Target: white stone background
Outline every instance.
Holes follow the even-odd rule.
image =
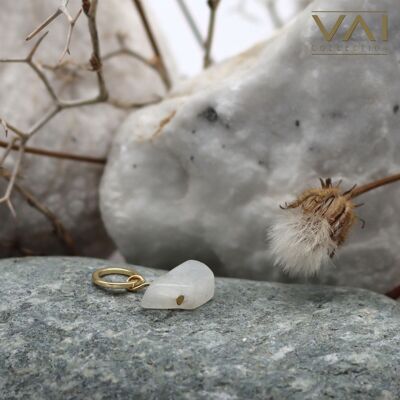
[[[218,10],[217,19],[212,47],[212,55],[213,62],[217,63],[241,53],[257,43],[264,41],[273,36],[279,27],[272,17],[268,6],[269,2],[275,1],[274,6],[277,14],[282,24],[287,23],[312,0],[221,0]],[[176,73],[173,78],[180,80],[193,77],[202,71],[204,51],[200,47],[189,26],[176,0],[146,0],[145,4],[157,23],[157,30],[163,34],[162,41],[169,49],[172,60],[170,62],[175,63]],[[202,37],[206,37],[209,19],[209,9],[207,5],[207,0],[183,0],[194,19],[201,33]],[[122,256],[117,249],[109,258],[116,262],[124,260]]]
[[[218,10],[212,55],[214,60],[218,62],[242,52],[258,42],[269,38],[274,34],[276,28],[267,7],[268,0],[221,0],[220,6]],[[190,30],[188,25],[178,5],[176,0],[146,0],[146,5],[150,7],[160,25],[160,31],[164,33],[164,40],[168,45],[176,62],[179,75],[184,78],[194,76],[202,69],[203,53]],[[184,0],[199,27],[203,37],[206,36],[209,17],[209,9],[207,5],[207,0]],[[275,0],[276,10],[283,23],[289,20],[308,2],[303,0]]]

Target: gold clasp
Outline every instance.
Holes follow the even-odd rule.
[[[97,269],[92,275],[92,280],[95,285],[105,288],[114,289],[125,289],[129,291],[134,292],[145,287],[149,285],[142,276],[138,274],[134,271],[126,268],[112,267],[106,267],[108,268]],[[128,276],[127,281],[125,282],[112,282],[101,278],[108,275],[119,275]]]

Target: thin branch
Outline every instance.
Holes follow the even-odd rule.
[[[25,60],[27,62],[33,61],[32,60],[35,54],[45,37],[48,35],[49,31],[46,31],[37,41],[34,45],[31,50],[28,54]]]
[[[202,37],[200,30],[196,23],[196,22],[191,13],[184,0],[176,0],[178,5],[188,24],[199,46],[203,49],[205,48],[205,44]]]
[[[107,101],[108,93],[105,82],[102,69],[102,62],[100,50],[100,45],[97,28],[96,19],[98,0],[91,0],[90,7],[88,13],[87,13],[89,29],[92,45],[93,50],[92,55],[90,59],[90,63],[93,69],[96,73],[98,82],[99,89],[99,93],[97,98],[99,102],[102,101],[104,102]]]
[[[56,10],[53,14],[52,14],[36,28],[26,37],[26,41],[29,41],[55,20],[58,16],[63,15],[65,16],[69,24],[66,43],[65,47],[59,59],[59,63],[61,63],[66,54],[70,54],[70,46],[73,30],[76,23],[82,11],[81,7],[75,17],[72,17],[67,7],[70,0],[62,0],[61,4]]]
[[[52,99],[56,102],[58,102],[57,96],[55,92],[47,78],[41,70],[38,64],[37,64],[32,60],[37,50],[44,39],[48,35],[48,30],[39,38],[29,53],[26,58],[20,59],[0,59],[0,63],[26,63],[36,74],[43,83],[49,94]]]
[[[37,122],[35,124],[30,130],[28,134],[30,138],[31,137],[46,124],[53,118],[61,111],[63,107],[62,108],[61,104],[55,107],[55,108],[51,110],[46,114]]]
[[[5,202],[8,206],[13,216],[16,217],[16,213],[11,201],[11,197],[16,181],[20,168],[23,156],[24,150],[24,143],[22,140],[19,148],[17,157],[13,167],[13,169],[10,175],[8,184],[4,195],[0,199],[0,204]]]
[[[108,103],[113,106],[117,108],[128,110],[129,109],[136,109],[141,108],[159,103],[162,99],[163,98],[159,97],[155,99],[150,101],[144,102],[126,102],[116,99],[109,99]]]
[[[4,127],[6,127],[6,137],[9,129],[10,130],[16,134],[19,138],[24,139],[28,137],[28,135],[9,123],[4,120],[5,119],[0,118],[1,124]]]
[[[205,68],[209,67],[211,63],[211,50],[214,36],[216,17],[217,10],[220,3],[220,0],[208,0],[207,3],[210,10],[210,14],[208,28],[207,38],[205,44],[204,67]]]
[[[115,50],[111,52],[104,55],[103,60],[104,61],[111,59],[118,56],[123,55],[129,56],[141,62],[147,66],[157,71],[158,71],[157,64],[152,61],[147,59],[138,53],[130,49],[124,48],[120,48],[122,49]]]
[[[349,194],[350,198],[354,198],[359,196],[367,192],[382,186],[395,182],[400,181],[400,173],[398,174],[392,175],[372,182],[355,188]]]
[[[12,151],[18,151],[13,169],[8,178],[9,182],[4,195],[0,200],[0,203],[6,203],[15,216],[15,211],[10,199],[13,190],[17,185],[17,179],[25,152],[50,157],[100,164],[105,164],[104,159],[34,148],[25,146],[28,140],[59,113],[67,109],[108,102],[112,106],[125,109],[142,107],[159,101],[159,99],[150,102],[138,103],[127,103],[117,100],[110,100],[103,73],[102,62],[96,19],[98,0],[83,0],[81,9],[73,19],[67,10],[68,0],[63,0],[62,4],[56,11],[28,36],[27,41],[35,36],[61,14],[65,14],[70,24],[70,28],[67,38],[66,52],[69,52],[69,45],[74,25],[83,9],[88,19],[88,24],[92,45],[92,54],[90,60],[90,65],[97,76],[98,88],[99,92],[95,97],[87,99],[70,100],[64,101],[60,99],[42,70],[40,65],[34,61],[34,57],[40,45],[48,33],[47,31],[39,38],[25,59],[4,59],[0,62],[8,62],[25,63],[29,65],[43,83],[54,103],[53,107],[44,115],[26,132],[22,131],[0,117],[0,123],[6,132],[11,131],[18,136],[7,143],[0,141],[0,147],[6,148],[0,160],[0,167]],[[165,73],[166,73],[162,59],[155,42],[142,7],[139,0],[137,0],[149,37],[161,64]],[[151,63],[132,51],[123,49],[126,54],[133,56],[160,72],[158,64]]]
[[[89,156],[72,154],[64,152],[60,152],[46,149],[31,147],[26,146],[24,152],[27,154],[31,154],[43,156],[53,158],[69,160],[74,161],[91,163],[100,165],[104,165],[106,162],[106,158],[100,158]],[[14,142],[13,141],[7,142],[0,140],[0,147],[6,148],[6,152],[14,151],[18,151],[21,147],[15,143],[19,139],[15,138]],[[0,158],[0,166],[2,165],[2,161]]]
[[[152,48],[156,59],[156,67],[167,89],[171,89],[171,83],[169,75],[165,64],[164,59],[161,53],[153,32],[147,16],[143,6],[141,0],[132,0],[139,14],[141,19],[148,38],[150,42]]]
[[[58,218],[48,207],[44,205],[29,191],[18,183],[14,184],[16,190],[24,197],[28,204],[36,209],[41,213],[49,220],[52,225],[54,229],[55,234],[59,239],[67,248],[71,254],[76,254],[75,245],[74,241],[71,235]],[[3,174],[3,178],[10,182],[11,178],[9,173]]]
[[[2,146],[0,147],[5,147],[5,151],[4,151],[2,156],[0,159],[0,169],[4,163],[9,155],[16,145],[16,143],[18,140],[17,136],[16,138],[15,136],[12,140],[7,143],[7,142],[0,141],[0,143],[5,144],[6,144],[6,146]]]
[[[277,11],[276,4],[276,0],[267,0],[266,2],[266,6],[270,15],[270,16],[275,28],[279,28],[283,26],[283,22],[279,15]]]
[[[72,37],[73,30],[77,21],[83,10],[80,8],[74,19],[71,17],[66,8],[65,7],[65,11],[63,11],[66,15],[68,19],[69,23],[69,27],[68,31],[66,44],[64,49],[59,59],[59,63],[61,63],[66,55],[66,54],[70,54],[70,45]]]
[[[60,15],[62,14],[61,10],[59,8],[43,22],[28,35],[27,36],[25,40],[28,41],[32,39],[34,37],[39,33],[52,22]]]

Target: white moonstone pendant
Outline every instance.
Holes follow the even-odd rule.
[[[215,284],[214,279],[214,275],[210,268],[201,262],[193,260],[188,260],[173,269],[164,275],[154,280],[147,289],[142,299],[141,304],[142,308],[159,309],[194,309],[204,304],[213,298]]]

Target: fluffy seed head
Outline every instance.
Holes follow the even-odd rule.
[[[282,267],[284,271],[291,275],[299,275],[308,276],[315,275],[320,269],[322,265],[328,262],[330,257],[334,255],[337,248],[342,245],[355,221],[354,205],[351,198],[352,189],[344,193],[340,190],[339,185],[332,185],[331,179],[321,180],[322,187],[304,191],[295,201],[282,207],[283,210],[268,233],[272,253],[276,260],[276,264]]]

